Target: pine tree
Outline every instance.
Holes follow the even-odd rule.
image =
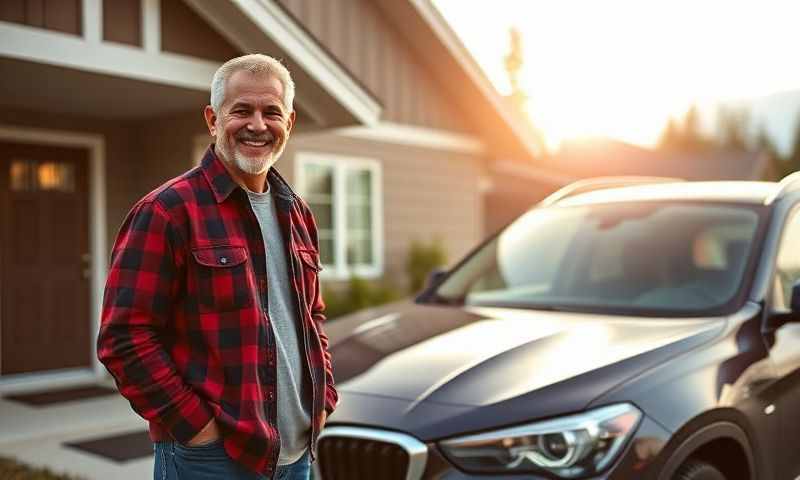
[[[677,121],[673,118],[669,118],[667,123],[660,136],[658,147],[664,150],[673,150],[678,148],[681,142],[682,133]]]
[[[783,173],[786,175],[800,170],[800,117],[799,115],[796,123],[792,146],[786,162],[784,162],[785,168]]]
[[[726,149],[744,151],[749,150],[747,134],[750,116],[748,111],[743,108],[729,108],[721,107],[718,111],[719,145]]]

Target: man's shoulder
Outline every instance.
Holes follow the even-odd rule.
[[[187,203],[195,203],[200,199],[211,194],[209,187],[200,167],[196,167],[163,183],[141,198],[136,205],[156,205],[167,212],[171,212],[177,209],[182,209]]]

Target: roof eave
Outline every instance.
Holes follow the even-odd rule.
[[[185,0],[193,9],[232,43],[243,52],[265,52],[276,58],[282,58],[289,65],[298,93],[296,103],[322,127],[336,127],[359,125],[375,125],[380,119],[383,106],[366,90],[304,29],[275,0],[233,0],[224,2],[200,0]]]
[[[481,132],[498,152],[498,156],[513,157],[520,155],[533,159],[544,154],[544,149],[537,136],[528,123],[513,113],[453,30],[430,0],[377,0],[381,7],[405,34],[405,38],[425,61],[426,67],[441,79],[448,79],[447,88],[455,97],[460,106],[473,118],[478,120]]]

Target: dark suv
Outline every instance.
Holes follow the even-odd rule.
[[[436,276],[414,303],[393,304],[330,322],[328,329],[341,402],[319,439],[318,475],[325,480],[396,479],[535,479],[794,480],[800,475],[800,173],[779,182],[686,182],[640,178],[606,179],[576,184],[559,191],[491,238],[450,271]]]

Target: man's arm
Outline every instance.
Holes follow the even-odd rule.
[[[157,202],[138,203],[129,214],[122,226],[114,246],[104,297],[101,325],[97,343],[98,357],[115,379],[121,394],[129,400],[133,409],[145,419],[156,422],[181,443],[187,443],[213,419],[213,413],[206,401],[193,392],[177,373],[174,362],[163,346],[164,336],[171,318],[173,304],[179,292],[181,281],[178,273],[182,268],[173,248],[177,238],[166,213]]]

